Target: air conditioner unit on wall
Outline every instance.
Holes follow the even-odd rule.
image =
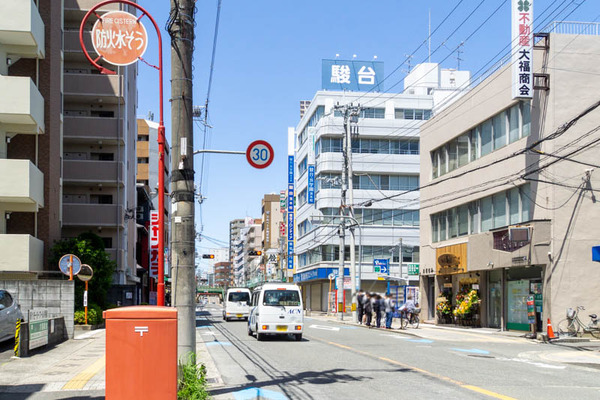
[[[530,228],[528,227],[513,227],[509,228],[509,240],[512,242],[529,242],[530,240]]]

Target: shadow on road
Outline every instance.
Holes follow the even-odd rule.
[[[289,387],[290,384],[299,385],[305,384],[322,385],[349,382],[358,382],[372,380],[372,377],[364,376],[365,370],[332,369],[323,371],[307,371],[296,374],[289,374],[270,380],[258,382],[252,374],[245,377],[250,381],[248,384],[225,388],[212,389],[209,393],[213,396],[236,392],[251,388],[257,388],[273,386],[285,387]],[[379,373],[383,372],[394,373],[402,372],[415,373],[411,369],[403,368],[397,368],[393,369],[386,369],[370,370]]]

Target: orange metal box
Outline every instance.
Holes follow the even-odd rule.
[[[134,306],[113,309],[104,311],[103,315],[106,321],[106,387],[105,396],[106,400],[154,399],[161,400],[177,398],[177,309],[169,307],[147,306]]]

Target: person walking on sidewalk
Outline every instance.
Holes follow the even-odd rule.
[[[358,291],[357,298],[357,311],[358,323],[361,324],[363,323],[364,307],[364,300],[365,294],[363,290],[362,289]]]
[[[394,302],[390,293],[386,293],[384,302],[385,318],[385,328],[387,329],[391,329],[392,322],[393,320]]]
[[[376,327],[379,328],[381,327],[381,315],[382,309],[381,304],[382,306],[381,299],[382,301],[381,295],[377,294],[374,296],[373,305],[373,310],[375,315],[376,323]]]
[[[366,316],[366,318],[365,325],[370,327],[371,326],[372,314],[373,310],[371,298],[372,298],[372,294],[368,293],[365,295],[364,302],[364,312]]]

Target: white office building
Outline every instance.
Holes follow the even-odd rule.
[[[294,131],[295,188],[295,258],[294,281],[302,286],[307,309],[324,311],[328,310],[329,292],[335,289],[335,279],[329,280],[339,269],[339,218],[333,218],[339,214],[341,202],[341,178],[343,165],[342,140],[344,133],[344,117],[334,106],[349,104],[360,105],[360,114],[352,130],[353,203],[346,195],[347,204],[353,206],[354,216],[360,226],[355,229],[355,254],[357,269],[360,273],[360,287],[366,291],[384,293],[391,286],[399,286],[396,290],[404,293],[404,286],[418,286],[419,240],[419,149],[419,129],[422,123],[431,117],[436,98],[446,102],[458,87],[467,86],[471,75],[466,71],[443,70],[436,64],[420,64],[405,80],[404,93],[373,93],[323,90],[317,92]],[[350,294],[350,230],[345,230],[345,302],[348,312],[352,300]]]

